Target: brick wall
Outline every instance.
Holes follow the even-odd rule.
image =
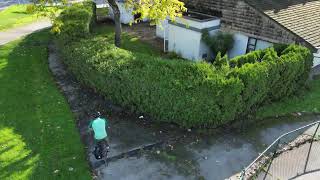
[[[226,31],[237,32],[241,32],[246,35],[252,37],[258,38],[264,40],[275,43],[281,42],[282,43],[292,43],[297,42],[301,43],[305,42],[302,39],[283,27],[269,18],[268,16],[254,8],[242,0],[181,0],[185,2],[188,9],[191,10],[208,14],[217,16],[221,16],[222,30]]]

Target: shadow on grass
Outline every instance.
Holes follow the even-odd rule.
[[[14,11],[11,13],[18,14],[22,14],[26,15],[31,14],[23,11]]]
[[[121,48],[122,48],[131,52],[146,54],[153,56],[159,57],[161,55],[161,51],[148,42],[145,42],[141,40],[137,37],[127,33],[128,32],[123,31],[122,34],[122,44]],[[114,23],[109,21],[104,24],[99,24],[93,28],[93,34],[96,36],[106,37],[109,42],[113,42],[115,33],[114,32]]]
[[[1,86],[0,91],[1,96],[0,103],[0,179],[70,179],[71,177],[77,179],[90,179],[89,169],[84,157],[84,152],[78,132],[75,127],[72,114],[64,98],[57,89],[53,79],[48,69],[47,62],[48,55],[47,48],[50,38],[48,30],[44,30],[27,36],[22,40],[10,43],[0,47],[0,82]],[[57,169],[58,173],[54,173]]]

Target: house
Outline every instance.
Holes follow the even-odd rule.
[[[135,19],[134,15],[132,14],[133,10],[132,8],[126,8],[125,3],[127,1],[123,0],[116,0],[116,2],[118,6],[121,16],[120,17],[120,22],[123,24],[128,24],[132,23]],[[94,0],[96,3],[98,8],[100,8],[107,7],[109,11],[108,12],[110,17],[113,19],[114,17],[113,11],[111,7],[107,2],[106,0]]]
[[[320,56],[320,0],[281,0],[277,1],[271,0],[183,0],[189,11],[196,12],[219,18],[221,23],[219,27],[220,31],[232,33],[234,35],[235,43],[233,48],[228,53],[229,57],[233,57],[239,55],[244,54],[252,50],[263,49],[271,46],[275,43],[294,43],[303,45],[308,47],[315,52],[315,65],[320,64],[320,60],[316,57]],[[170,52],[170,40],[172,37],[167,37]],[[170,36],[170,31],[166,33]],[[156,33],[160,37],[161,33]]]
[[[168,20],[164,21],[161,26],[158,25],[156,29],[156,35],[159,37],[164,39],[164,50],[166,51],[175,52],[187,59],[191,59],[197,61],[202,59],[213,58],[214,55],[211,53],[209,48],[205,44],[202,40],[202,34],[203,30],[208,30],[210,35],[213,35],[218,32],[220,28],[221,22],[220,18],[213,16],[195,12],[189,11],[182,17],[176,17],[175,22]]]
[[[128,25],[134,22],[134,19],[135,21],[137,17],[138,16],[133,14],[133,8],[126,7],[126,0],[116,0],[116,4],[117,4],[121,15],[120,16],[120,21],[123,25],[124,24]],[[110,5],[108,3],[106,4],[109,10],[109,18],[110,16],[113,20],[114,16],[113,11]],[[148,19],[144,19],[141,21],[145,22],[149,20]],[[102,1],[100,0],[94,0],[97,1]]]

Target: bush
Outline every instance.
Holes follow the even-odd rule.
[[[221,58],[221,53],[219,52],[216,57],[213,63],[213,67],[214,66],[218,69],[220,69],[224,66],[228,66],[228,57],[229,56],[225,55],[222,57]]]
[[[277,43],[279,44],[274,44],[273,47],[278,54],[281,55],[284,50],[288,48],[289,45],[285,44]]]
[[[228,33],[224,33],[220,31],[216,34],[212,36],[211,37],[207,29],[202,33],[202,39],[205,43],[212,51],[216,56],[219,52],[223,55],[225,55],[229,50],[233,48],[234,40],[233,35]]]
[[[236,113],[239,108],[240,96],[239,96],[243,86],[240,80],[236,78],[226,78],[217,71],[213,71],[213,66],[206,63],[195,63],[184,61],[179,61],[165,60],[147,55],[136,53],[134,54],[125,50],[117,48],[113,45],[101,38],[95,38],[91,40],[84,39],[79,42],[72,43],[69,47],[62,48],[66,63],[70,69],[77,77],[83,83],[97,89],[113,101],[129,108],[133,111],[142,112],[149,114],[160,121],[173,122],[187,127],[192,126],[200,126],[219,125],[234,119]]]
[[[246,55],[237,57],[229,61],[231,68],[229,67],[226,55],[222,58],[220,52],[213,65],[204,62],[196,63],[185,61],[177,61],[129,51],[118,48],[108,42],[107,38],[90,36],[86,38],[76,35],[77,40],[66,44],[64,39],[60,44],[63,57],[69,69],[82,83],[95,89],[112,101],[126,107],[132,111],[148,114],[160,121],[173,122],[185,127],[200,126],[204,127],[221,125],[252,112],[265,102],[278,100],[291,95],[305,86],[312,63],[312,53],[306,48],[293,44],[281,51],[280,57],[274,48],[252,52]],[[72,23],[80,21],[75,14],[83,14],[80,24],[90,22],[87,13],[75,8],[70,8],[61,18],[66,29],[72,34],[79,32]]]
[[[235,57],[229,60],[229,63],[231,67],[240,67],[247,63],[251,63],[260,62],[262,58],[264,55],[265,51],[259,50],[255,51],[253,51],[247,54],[240,56]]]
[[[53,31],[57,33],[60,38],[66,40],[64,41],[73,40],[85,37],[89,35],[91,27],[92,27],[95,22],[96,17],[95,14],[95,3],[89,1],[87,2],[75,4],[71,6],[66,8],[55,21],[53,27]]]
[[[255,63],[253,64],[246,64],[240,68],[236,68],[230,73],[231,77],[238,77],[244,84],[244,88],[241,94],[242,98],[241,107],[243,108],[237,113],[240,115],[245,115],[252,112],[253,111],[262,103],[263,103],[267,96],[268,90],[269,92],[268,79],[268,69],[265,64],[266,63]]]
[[[232,60],[238,66],[233,69],[229,75],[232,77],[237,77],[243,81],[245,87],[242,93],[243,106],[244,108],[240,114],[247,114],[256,110],[262,103],[279,100],[290,96],[301,89],[305,87],[312,64],[312,53],[305,47],[295,45],[291,45],[285,49],[280,57],[278,56],[276,51],[272,48],[261,51],[252,52],[246,55],[238,57]],[[246,61],[248,63],[242,63]],[[241,59],[246,59],[242,61]]]

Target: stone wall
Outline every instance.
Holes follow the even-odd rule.
[[[267,41],[275,43],[293,43],[295,42],[303,44],[304,41],[299,37],[294,34],[290,31],[283,27],[263,13],[259,11],[244,1],[242,0],[183,0],[189,10],[200,12],[221,17],[222,30],[227,31],[236,32],[240,32],[248,36],[253,37]]]

